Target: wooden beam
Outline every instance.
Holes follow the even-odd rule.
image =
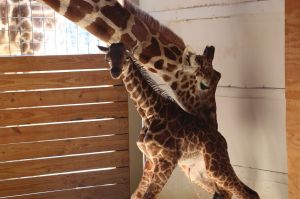
[[[23,72],[38,71],[61,70],[71,70],[86,69],[90,69],[109,68],[108,64],[105,60],[105,55],[63,55],[59,56],[38,56],[34,57],[30,56],[14,57],[4,57],[0,58],[0,73],[9,72]]]
[[[287,103],[287,134],[288,156],[289,195],[289,199],[299,199],[300,191],[300,148],[300,123],[299,125],[300,117],[300,52],[300,0],[286,0],[286,67],[286,81]]]
[[[129,183],[129,168],[127,167],[125,168],[120,168],[111,170],[97,171],[81,172],[83,173],[66,174],[50,176],[45,176],[33,178],[18,179],[6,181],[0,181],[0,197],[4,197],[17,195],[37,193],[52,191],[87,187],[107,184],[122,183]]]
[[[129,191],[129,185],[128,183],[126,184],[120,184],[109,186],[105,186],[89,187],[81,189],[64,190],[60,190],[53,192],[48,192],[30,195],[12,197],[9,199],[100,199],[98,198],[105,199],[126,199],[130,198]]]
[[[63,122],[81,120],[99,119],[103,118],[128,117],[128,102],[118,102],[116,103],[101,104],[65,106],[59,107],[35,108],[16,109],[10,110],[0,110],[0,126],[7,126],[29,124],[44,123]]]
[[[120,80],[116,80],[112,79],[109,71],[105,70],[106,71],[99,71],[77,72],[53,73],[22,74],[0,75],[1,84],[0,85],[0,92],[3,91],[28,90],[39,89],[59,88],[76,87],[98,86],[103,85],[118,85],[123,82]]]
[[[72,138],[85,137],[106,135],[117,134],[123,134],[128,133],[128,118],[121,118],[117,119],[98,121],[92,121],[86,122],[82,121],[77,123],[65,123],[57,124],[32,126],[16,127],[0,128],[0,144],[4,145],[8,144],[24,142],[33,142],[49,140],[65,139]]]
[[[128,150],[128,146],[129,140],[128,141],[129,134],[125,134],[121,135],[117,135],[100,137],[82,138],[62,140],[48,141],[29,143],[11,144],[5,145],[0,145],[0,162],[18,160],[19,160],[48,157],[69,155],[76,154],[91,153],[96,152],[118,150]]]
[[[33,176],[37,176],[53,174],[59,174],[68,172],[92,170],[97,169],[115,167],[127,167],[129,163],[129,158],[128,151],[115,151],[117,152],[104,153],[92,154],[72,156],[67,156],[51,158],[41,159],[37,159],[25,161],[17,162],[10,162],[0,163],[0,180],[6,180],[16,178],[26,177]]]
[[[90,88],[69,89],[55,90],[42,91],[22,92],[18,92],[0,93],[0,109],[9,108],[27,107],[42,106],[58,105],[71,104],[92,103],[99,102],[122,101],[128,101],[128,96],[126,91],[123,86],[114,86],[112,87]]]

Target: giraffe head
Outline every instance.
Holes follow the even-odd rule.
[[[122,43],[113,43],[108,47],[98,46],[98,47],[101,51],[106,52],[106,59],[108,62],[111,68],[110,67],[111,76],[116,79],[120,78],[125,66],[129,63],[130,55],[129,56],[129,51],[127,51],[125,45]]]
[[[188,48],[185,51],[183,57],[184,55],[184,60],[183,64],[185,68],[185,70],[191,72],[189,73],[195,74],[197,82],[198,82],[199,90],[204,91],[202,90],[207,90],[212,86],[214,86],[216,81],[220,81],[219,80],[221,76],[220,73],[213,69],[213,65],[212,63],[214,58],[215,48],[214,46],[207,46],[204,51],[203,55],[198,55],[194,53]]]

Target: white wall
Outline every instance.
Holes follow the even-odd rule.
[[[244,182],[258,191],[262,199],[287,199],[287,167],[285,130],[284,61],[284,0],[267,0],[263,1],[249,0],[149,0],[140,0],[140,6],[176,32],[193,48],[200,53],[208,45],[213,45],[217,48],[214,62],[215,68],[223,74],[217,93],[218,119],[221,133],[227,138],[231,160],[237,173]],[[180,171],[176,170],[160,196],[160,199],[187,199],[198,198],[195,189],[202,198],[207,198],[202,190],[195,187],[182,175]]]

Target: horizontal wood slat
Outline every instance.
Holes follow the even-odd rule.
[[[105,60],[105,55],[95,54],[97,55],[73,55],[51,56],[47,56],[35,57],[29,56],[0,58],[0,73],[9,72],[22,72],[37,71],[60,70],[86,69],[90,69],[109,68],[108,64]]]
[[[0,75],[1,82],[0,87],[0,91],[28,90],[39,89],[61,88],[74,87],[94,86],[105,85],[118,85],[122,83],[121,80],[116,80],[111,78],[110,72],[106,70],[100,71],[76,72],[50,73],[23,74],[5,75]]]
[[[81,187],[95,186],[99,185],[119,183],[124,184],[129,182],[129,168],[120,168],[118,169],[109,170],[101,171],[96,171],[80,173],[71,174],[54,176],[41,177],[24,179],[20,179],[8,181],[0,181],[0,197],[19,195],[35,193],[50,191],[70,189]]]
[[[0,93],[0,109],[9,108],[26,107],[39,106],[56,105],[69,104],[90,103],[97,102],[120,101],[127,101],[128,97],[123,86],[116,86],[114,87],[92,88],[77,89],[59,90],[44,91],[26,92]]]
[[[108,186],[92,187],[84,189],[69,190],[53,192],[51,193],[42,193],[34,195],[15,197],[9,198],[12,199],[126,199],[130,198],[129,193],[129,184],[117,184],[119,185]]]
[[[54,156],[59,156],[75,154],[87,153],[104,151],[119,150],[128,150],[129,141],[128,138],[128,134],[123,134],[125,135],[120,135],[100,137],[86,138],[67,140],[49,141],[45,142],[29,143],[18,144],[0,145],[0,162],[16,160],[29,159],[45,157]]]
[[[101,168],[114,167],[128,167],[129,158],[128,151],[120,151],[116,152],[98,154],[84,155],[68,157],[64,157],[45,159],[32,160],[20,162],[16,162],[0,163],[0,180],[23,177],[43,175],[50,174],[67,172],[85,170],[97,169]]]
[[[71,106],[59,107],[37,108],[18,109],[10,110],[0,110],[0,126],[18,125],[25,124],[43,123],[56,122],[70,121],[88,119],[103,118],[124,117],[128,117],[128,107],[127,102],[116,102],[118,103],[100,104],[89,105]]]
[[[118,119],[99,121],[86,122],[74,123],[68,123],[47,125],[37,126],[15,127],[9,128],[0,128],[0,144],[5,144],[25,142],[32,142],[46,140],[61,139],[81,137],[96,136],[102,135],[117,134],[121,134],[128,133],[128,118],[120,118]]]

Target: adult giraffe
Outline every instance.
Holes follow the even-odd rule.
[[[189,50],[182,39],[170,30],[161,24],[146,13],[142,11],[127,0],[120,2],[113,0],[38,0],[47,4],[59,13],[85,29],[100,39],[108,43],[116,43],[121,42],[125,45],[127,49],[134,49],[133,54],[134,58],[147,70],[157,74],[167,84],[171,87],[177,101],[187,112],[197,116],[200,120],[210,123],[215,128],[217,128],[215,96],[210,94],[212,90],[216,89],[216,85],[211,84],[211,82],[219,82],[214,79],[204,79],[197,69],[200,67],[207,67],[206,73],[216,74],[214,75],[207,75],[219,79],[219,73],[213,70],[211,66],[211,61],[200,61],[205,59]]]

